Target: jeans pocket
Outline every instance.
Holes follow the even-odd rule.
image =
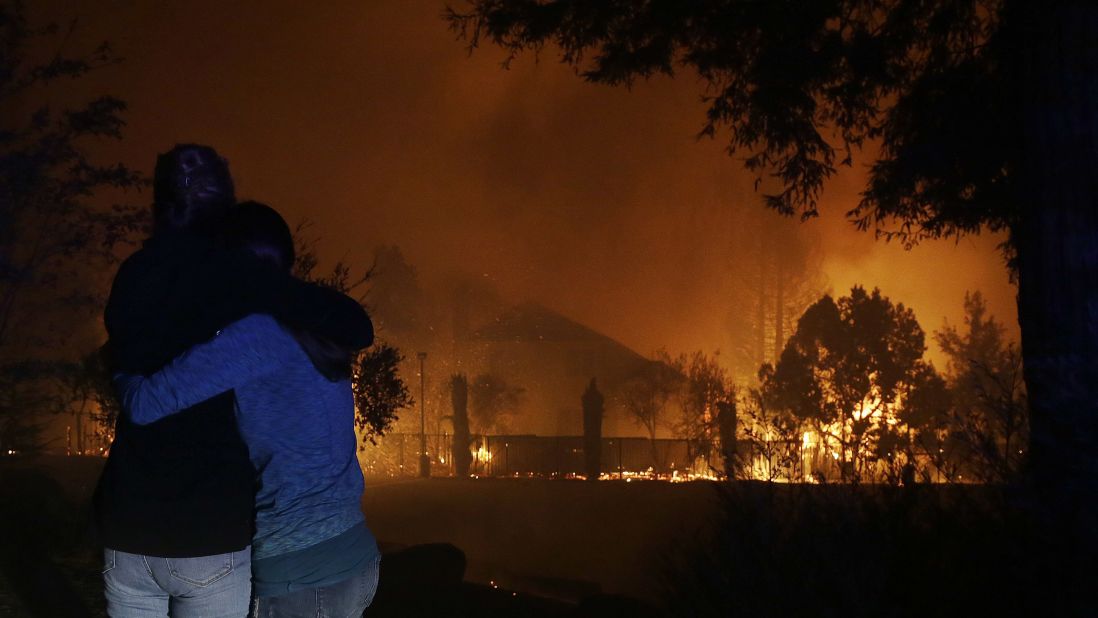
[[[165,559],[169,574],[176,579],[197,586],[207,586],[219,580],[232,572],[234,566],[233,553],[228,553],[209,556],[186,558],[173,558]]]
[[[102,574],[105,575],[116,567],[117,561],[117,551],[110,549],[104,549],[103,556],[103,561]]]

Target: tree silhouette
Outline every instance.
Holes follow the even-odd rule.
[[[735,400],[735,390],[724,368],[719,365],[717,355],[708,356],[699,350],[691,355],[683,355],[669,364],[682,376],[679,387],[680,416],[674,426],[675,432],[690,443],[690,452],[696,458],[703,458],[708,461],[715,437],[720,431],[718,414],[719,406],[729,404]]]
[[[368,300],[378,318],[378,329],[406,338],[422,334],[425,318],[423,314],[426,302],[425,294],[419,285],[417,271],[406,259],[398,245],[379,246],[375,251]]]
[[[513,385],[497,374],[485,373],[476,376],[470,386],[471,412],[479,432],[486,433],[494,431],[502,433],[507,431],[510,417],[515,414],[523,399],[524,389]]]
[[[398,349],[384,342],[375,342],[375,344],[360,354],[354,365],[352,377],[356,408],[355,422],[362,435],[363,441],[361,448],[365,448],[365,440],[376,443],[376,438],[383,436],[397,418],[400,410],[411,407],[415,403],[403,381],[399,376],[399,365],[404,359]]]
[[[748,388],[742,401],[744,420],[742,431],[751,447],[750,460],[742,458],[744,464],[750,464],[752,477],[768,481],[773,481],[785,475],[788,479],[797,481],[804,480],[802,453],[801,430],[802,420],[774,400],[775,394],[771,392],[764,392],[763,387],[773,380],[774,366],[765,362],[758,371],[759,387]],[[818,482],[826,481],[820,470],[813,471]]]
[[[80,380],[81,365],[69,346],[73,334],[98,317],[104,302],[103,282],[97,278],[117,260],[114,250],[119,243],[130,241],[146,222],[146,211],[128,206],[104,204],[97,196],[103,190],[140,188],[145,180],[120,163],[103,164],[88,157],[86,147],[99,141],[121,139],[125,102],[110,96],[101,96],[68,108],[56,109],[35,103],[41,94],[118,61],[107,42],[85,53],[71,53],[64,45],[75,27],[75,21],[65,30],[55,24],[36,26],[27,21],[22,1],[0,1],[0,101],[6,112],[0,120],[0,393],[0,452],[40,447],[38,432],[42,414],[63,411],[63,381]]]
[[[965,328],[961,330],[947,324],[934,335],[936,340],[949,359],[947,371],[950,392],[953,398],[954,414],[950,428],[957,456],[966,460],[973,476],[986,482],[1009,482],[1021,472],[1027,443],[1026,398],[1022,377],[1021,356],[1016,345],[1004,341],[1004,328],[988,313],[982,294],[976,292],[965,296]]]
[[[839,165],[852,165],[854,151],[868,143],[878,148],[862,198],[848,214],[859,227],[905,243],[988,230],[1010,232],[1004,250],[1019,284],[1019,317],[1031,422],[1031,453],[1037,488],[1048,493],[1054,509],[1066,515],[1080,508],[1091,514],[1098,503],[1098,311],[1098,191],[1092,171],[1098,167],[1098,92],[1086,86],[1098,80],[1092,45],[1098,34],[1098,5],[1083,1],[971,0],[836,0],[832,2],[625,0],[591,3],[562,0],[470,0],[463,10],[448,9],[448,23],[473,48],[485,39],[515,55],[552,46],[586,81],[627,86],[635,79],[689,68],[704,82],[707,120],[700,134],[729,133],[728,151],[745,154],[744,165],[769,187],[764,203],[783,214],[816,215],[820,190]]]
[[[364,448],[366,440],[372,444],[390,430],[401,410],[412,406],[414,402],[399,371],[399,367],[404,357],[398,348],[379,339],[368,349],[360,352],[352,361],[352,383],[356,408],[355,423],[361,434],[362,443],[360,448]],[[295,251],[294,277],[322,285],[356,298],[363,304],[374,272],[373,267],[363,269],[356,274],[349,264],[338,261],[327,274],[318,273],[319,258],[316,249],[318,239],[305,235],[311,224],[307,221],[298,224],[294,231]]]
[[[923,408],[906,409],[910,401],[927,399],[920,390],[929,387],[935,376],[933,368],[923,361],[924,335],[912,312],[901,304],[894,305],[876,289],[870,294],[856,285],[849,296],[835,300],[826,295],[805,312],[772,374],[767,375],[763,388],[768,398],[806,422],[829,444],[838,458],[843,479],[856,481],[873,477],[877,462],[882,459],[881,440],[887,444],[896,439],[897,430],[890,426],[910,416],[912,432],[929,412]]]
[[[803,228],[790,221],[774,217],[767,212],[749,213],[732,234],[731,242],[736,246],[736,260],[729,265],[734,280],[727,320],[732,342],[726,359],[737,383],[743,385],[753,382],[760,366],[766,362],[776,362],[800,314],[825,291],[817,245]]]
[[[680,369],[674,366],[674,360],[662,350],[657,353],[657,360],[652,362],[623,385],[619,392],[622,407],[635,423],[644,428],[649,437],[653,464],[658,470],[662,465],[656,447],[656,436],[660,428],[670,425],[670,421],[666,417],[667,408],[672,399],[679,393],[682,382],[682,374]]]

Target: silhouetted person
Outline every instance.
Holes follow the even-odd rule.
[[[252,314],[227,326],[211,340],[194,346],[149,377],[119,374],[116,378],[125,415],[141,426],[180,414],[196,403],[232,389],[237,397],[237,421],[260,480],[256,501],[256,527],[252,547],[253,615],[257,616],[359,616],[371,602],[378,583],[380,552],[360,510],[364,481],[357,459],[357,439],[349,354],[324,355],[324,363],[336,379],[330,379],[315,366],[300,340],[316,341],[310,333],[294,333],[269,315]],[[288,273],[294,262],[294,244],[288,225],[274,209],[251,201],[238,207],[231,241],[245,247]]]
[[[113,616],[244,616],[250,596],[250,550],[255,475],[234,419],[234,395],[229,391],[195,405],[186,412],[142,428],[120,417],[111,451],[95,495],[96,524],[104,546],[104,579],[109,613]],[[116,275],[104,316],[114,370],[148,376],[197,343],[210,339],[225,326],[251,313],[268,313],[299,329],[314,331],[353,350],[367,346],[372,340],[372,325],[357,302],[336,293],[298,282],[243,250],[225,248],[221,235],[236,201],[227,163],[209,146],[181,145],[158,157],[154,181],[154,234],[123,263]]]

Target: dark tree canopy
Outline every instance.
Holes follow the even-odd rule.
[[[401,410],[415,405],[398,368],[405,358],[398,348],[380,339],[371,347],[353,358],[351,375],[356,407],[355,422],[361,433],[363,449],[367,440],[372,444],[390,430]],[[374,268],[370,267],[357,272],[344,262],[338,261],[326,275],[318,271],[319,257],[316,250],[318,239],[307,237],[306,233],[311,224],[307,221],[298,224],[294,230],[295,248],[294,275],[298,278],[325,286],[358,299],[361,304],[368,292],[361,291],[373,283]]]
[[[805,311],[773,372],[765,371],[764,393],[774,406],[788,410],[832,442],[842,464],[850,466],[843,474],[854,479],[863,478],[878,457],[890,457],[891,450],[878,448],[882,439],[894,438],[891,425],[898,421],[914,431],[926,426],[934,416],[945,411],[940,398],[930,395],[932,391],[944,392],[944,385],[932,367],[922,359],[925,348],[925,337],[911,310],[892,302],[877,290],[866,292],[864,288],[854,287],[849,295],[835,300],[826,295]]]
[[[387,432],[398,417],[400,410],[411,407],[414,403],[403,380],[399,377],[399,365],[404,358],[398,349],[384,342],[378,342],[359,356],[355,363],[353,374],[353,384],[356,408],[355,423],[362,432],[364,441],[368,440],[373,443]]]
[[[28,21],[22,1],[0,0],[0,105],[5,110],[0,120],[0,394],[0,451],[28,451],[41,446],[37,431],[43,427],[42,415],[66,410],[72,404],[82,409],[91,399],[73,403],[68,395],[91,392],[72,386],[90,379],[78,358],[89,350],[76,350],[71,340],[95,322],[105,299],[99,275],[114,265],[116,245],[131,240],[147,221],[144,210],[104,202],[101,191],[136,188],[145,184],[140,176],[120,163],[98,161],[87,152],[100,141],[121,139],[126,104],[113,96],[100,96],[58,109],[41,102],[91,71],[119,61],[106,43],[89,50],[70,50],[63,43],[71,33],[55,25],[36,25]]]
[[[476,376],[468,385],[470,397],[470,410],[472,419],[475,423],[477,431],[481,433],[497,432],[502,433],[508,430],[510,418],[516,414],[523,401],[525,390],[508,382],[502,377],[493,373],[483,373]]]
[[[1019,475],[1028,450],[1028,424],[1026,414],[1026,394],[1022,376],[1021,355],[1017,345],[1006,340],[1003,326],[990,315],[981,294],[977,292],[966,295],[964,328],[947,325],[935,334],[936,341],[948,357],[947,373],[955,412],[952,435],[960,454],[973,462],[969,467],[973,477],[989,482],[1009,482]]]
[[[744,164],[767,189],[765,203],[785,215],[816,216],[821,188],[840,165],[852,165],[853,152],[869,142],[880,143],[879,158],[872,167],[862,201],[848,213],[860,225],[912,244],[920,239],[1007,228],[1015,218],[1016,207],[1008,182],[1016,148],[1004,128],[1014,112],[1001,75],[1000,0],[902,0],[752,1],[612,0],[607,2],[502,0],[470,0],[463,9],[448,9],[448,23],[472,49],[485,39],[509,51],[509,60],[526,50],[553,49],[587,81],[628,86],[635,80],[686,69],[702,77],[707,119],[699,134],[712,137],[727,129],[729,153],[744,154]]]

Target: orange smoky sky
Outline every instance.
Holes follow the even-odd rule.
[[[323,257],[368,264],[376,245],[399,244],[427,288],[452,272],[465,272],[491,281],[512,301],[536,300],[647,354],[662,346],[673,352],[727,348],[727,324],[737,316],[735,270],[745,223],[779,215],[766,211],[738,160],[725,155],[722,141],[694,139],[703,121],[702,83],[689,73],[638,84],[631,90],[586,84],[546,49],[539,62],[526,55],[504,72],[501,52],[488,46],[469,56],[441,19],[444,4],[436,1],[214,2],[161,3],[91,0],[71,6],[58,1],[30,12],[62,21],[78,17],[78,32],[66,45],[75,47],[108,39],[125,61],[65,86],[69,95],[116,94],[130,103],[125,139],[101,152],[150,171],[156,153],[185,140],[212,144],[230,160],[240,196],[270,202],[291,221],[312,220]],[[965,290],[982,290],[994,314],[1016,333],[1015,293],[995,246],[1003,239],[990,235],[925,243],[909,252],[854,229],[843,215],[857,201],[867,157],[844,170],[826,188],[819,218],[803,224],[802,234],[814,239],[825,286],[841,295],[854,284],[879,287],[886,295],[913,308],[926,331],[937,330],[945,318],[960,323]]]

